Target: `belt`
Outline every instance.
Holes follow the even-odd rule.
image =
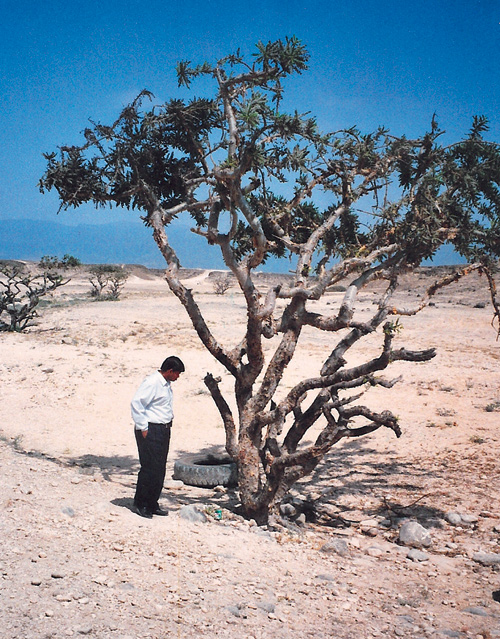
[[[172,423],[173,422],[165,423],[155,423],[149,422],[148,425],[151,426],[169,427],[171,427]]]

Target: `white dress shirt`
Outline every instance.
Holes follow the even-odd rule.
[[[131,403],[131,414],[135,425],[135,429],[143,431],[148,429],[148,422],[154,423],[169,424],[173,419],[173,395],[170,382],[164,379],[163,375],[158,370],[144,379],[134,396]]]

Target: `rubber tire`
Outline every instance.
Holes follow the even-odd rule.
[[[174,468],[173,479],[183,481],[184,484],[197,487],[208,488],[212,488],[216,486],[223,486],[228,487],[237,485],[237,465],[226,456],[204,455],[195,455],[175,461]]]

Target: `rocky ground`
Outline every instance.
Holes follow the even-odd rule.
[[[0,479],[1,483],[0,636],[9,639],[54,638],[86,636],[102,639],[162,639],[166,637],[296,638],[443,637],[500,639],[500,503],[498,447],[499,353],[486,309],[476,307],[479,297],[464,288],[431,308],[424,329],[407,328],[407,343],[426,341],[437,332],[442,355],[432,369],[419,364],[406,376],[393,402],[407,429],[399,441],[386,432],[336,448],[315,476],[300,483],[283,509],[290,517],[289,525],[278,530],[262,529],[240,517],[236,490],[191,488],[169,479],[161,502],[171,515],[144,520],[131,511],[137,465],[126,400],[167,344],[189,364],[186,376],[175,388],[178,409],[168,470],[183,452],[220,445],[224,437],[194,371],[207,364],[172,296],[157,293],[156,282],[138,278],[129,282],[122,301],[113,303],[67,302],[44,312],[44,320],[25,335],[2,335],[0,406]],[[215,297],[208,288],[200,291],[208,313],[221,318],[219,303],[230,301],[237,311],[238,299]],[[311,336],[302,368],[323,346]],[[405,539],[403,534],[411,522],[422,526]],[[226,314],[223,329],[230,332],[235,320]],[[167,318],[158,333],[158,316]]]

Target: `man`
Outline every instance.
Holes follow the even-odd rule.
[[[184,363],[177,357],[171,355],[162,364],[160,370],[148,376],[141,384],[131,402],[131,412],[135,427],[135,435],[138,449],[140,465],[134,502],[135,509],[140,516],[151,519],[153,515],[166,516],[169,512],[161,509],[158,502],[163,486],[170,439],[170,433],[173,417],[173,398],[171,383],[177,380],[181,373],[185,371]]]

